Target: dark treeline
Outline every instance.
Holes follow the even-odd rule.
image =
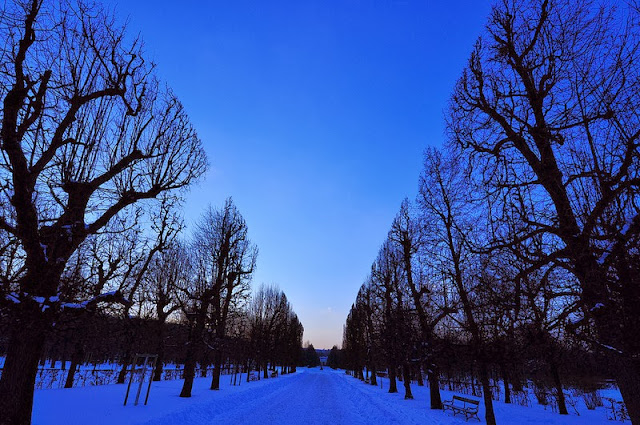
[[[423,371],[431,386],[431,408],[442,408],[438,386],[454,381],[469,381],[468,391],[484,398],[487,424],[495,424],[491,396],[502,382],[506,403],[518,396],[523,386],[533,382],[538,398],[551,397],[562,415],[568,412],[563,389],[570,385],[592,392],[598,378],[613,377],[620,389],[633,424],[640,424],[640,264],[640,14],[637,2],[603,3],[561,0],[501,0],[493,8],[484,34],[479,38],[455,88],[446,114],[447,124],[446,142],[441,150],[427,150],[416,201],[403,201],[348,317],[344,334],[344,362],[362,379],[365,367],[373,384],[378,371],[388,372],[391,392],[397,391],[397,381],[402,377],[406,398],[411,398],[410,378],[415,376],[421,386]]]

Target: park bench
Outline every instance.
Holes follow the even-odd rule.
[[[476,417],[480,421],[478,414],[479,404],[479,400],[472,399],[468,398],[462,396],[454,395],[452,400],[443,401],[443,410],[450,410],[453,412],[454,416],[459,413],[464,415],[466,420],[472,417]]]
[[[271,378],[279,377],[278,376],[278,371],[272,371],[271,374]]]
[[[250,372],[248,376],[248,381],[257,381],[258,379],[258,374],[255,372]]]

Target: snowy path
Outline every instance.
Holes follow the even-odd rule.
[[[449,412],[435,411],[428,409],[428,388],[411,386],[416,400],[403,400],[403,387],[398,394],[388,394],[388,379],[383,382],[384,389],[367,385],[341,371],[310,369],[299,369],[297,373],[276,378],[232,386],[228,377],[223,377],[220,391],[209,391],[210,378],[196,379],[191,399],[178,398],[182,380],[153,383],[148,406],[122,406],[126,386],[119,385],[36,391],[33,414],[33,425],[140,425],[287,424],[369,425],[374,424],[468,425],[477,421],[466,422],[460,417],[453,417]],[[573,413],[564,417],[536,406],[531,408],[495,403],[497,421],[499,425],[599,425],[610,424],[602,408],[592,412],[580,407],[580,416]],[[480,423],[484,423],[484,407],[480,405]],[[451,392],[442,391],[443,398],[451,399]]]
[[[196,413],[192,410],[166,416],[157,421],[149,421],[148,425],[169,423],[200,424],[229,423],[236,425],[246,425],[259,423],[278,424],[332,424],[336,425],[347,424],[355,425],[376,423],[382,419],[388,424],[408,424],[429,423],[422,420],[418,422],[403,415],[398,418],[398,412],[376,397],[365,394],[362,382],[344,377],[344,372],[336,372],[329,370],[306,370],[303,372],[263,387],[234,398],[231,403],[226,403],[222,400],[212,400],[211,404],[199,405]]]

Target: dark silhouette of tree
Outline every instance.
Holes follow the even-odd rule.
[[[309,344],[304,350],[304,356],[303,365],[309,367],[316,367],[320,365],[320,359],[313,345],[314,344]]]
[[[413,276],[420,276],[413,267],[420,252],[424,249],[425,239],[423,227],[417,218],[413,217],[410,210],[411,206],[407,198],[402,203],[400,210],[393,222],[389,234],[389,239],[397,246],[404,270],[407,290],[412,301],[412,307],[415,313],[421,338],[414,344],[426,349],[425,356],[430,389],[430,401],[431,409],[442,409],[439,384],[439,369],[437,363],[435,348],[435,337],[434,330],[437,325],[450,311],[446,308],[437,313],[432,302],[429,298],[431,291],[427,283]],[[417,351],[413,356],[422,356]],[[417,272],[421,272],[420,265]],[[421,374],[420,367],[417,373]]]
[[[189,278],[189,262],[184,245],[177,241],[173,241],[154,261],[150,266],[149,272],[146,277],[147,283],[145,287],[147,292],[146,299],[153,304],[157,327],[157,347],[156,351],[158,355],[153,381],[161,381],[165,357],[165,347],[166,325],[167,319],[181,307],[178,301],[179,287],[185,287],[185,283]]]
[[[257,249],[248,238],[248,229],[245,221],[230,197],[221,209],[208,208],[198,225],[191,247],[194,272],[194,278],[184,290],[187,297],[187,314],[191,315],[192,326],[185,362],[184,377],[185,381],[180,396],[190,397],[195,373],[196,359],[203,349],[203,340],[206,328],[211,330],[206,346],[214,351],[214,368],[211,389],[218,389],[227,327],[227,319],[231,310],[241,302],[245,301],[248,294],[250,280],[255,267]]]
[[[327,365],[333,369],[343,368],[342,352],[335,344],[330,351],[327,360]]]
[[[300,347],[298,335],[299,329],[297,319],[284,293],[273,286],[262,285],[252,296],[249,309],[250,333],[250,338],[258,370],[262,369],[264,379],[268,378],[268,365],[274,370],[277,363],[288,366],[295,364],[295,354],[291,351],[292,346],[296,351]]]
[[[18,241],[23,252],[22,274],[4,289],[2,304],[16,325],[12,333],[0,385],[2,422],[12,424],[30,423],[36,369],[46,336],[60,309],[67,301],[59,295],[60,280],[69,259],[88,236],[96,233],[116,216],[138,201],[155,197],[166,191],[182,188],[202,174],[206,166],[205,153],[179,101],[153,77],[153,66],[145,61],[139,40],[127,41],[126,30],[101,8],[78,1],[51,1],[34,0],[7,3],[0,17],[0,37],[5,41],[0,48],[0,73],[2,172],[3,187],[0,194],[3,207],[0,228]],[[102,294],[96,298],[84,300],[83,307],[118,298],[115,294]]]
[[[430,229],[432,249],[436,254],[440,263],[437,267],[456,293],[462,313],[464,327],[470,334],[475,356],[478,361],[480,378],[483,388],[483,397],[485,405],[485,418],[488,424],[496,425],[489,379],[489,356],[485,349],[486,336],[482,326],[483,307],[475,295],[479,273],[482,269],[478,264],[478,259],[471,250],[469,240],[474,236],[473,227],[478,224],[474,219],[477,215],[473,209],[476,205],[472,201],[468,174],[460,162],[451,156],[444,156],[434,150],[426,154],[425,165],[425,176],[430,179],[421,185],[420,201],[424,213],[432,224]]]
[[[640,38],[637,13],[622,4],[616,10],[608,6],[597,8],[587,1],[541,0],[533,2],[504,0],[494,7],[488,23],[486,36],[479,40],[452,98],[448,121],[450,140],[476,165],[477,175],[492,192],[491,202],[506,215],[519,219],[520,225],[491,242],[496,249],[543,235],[548,243],[527,259],[530,271],[557,262],[569,268],[579,282],[583,323],[595,325],[597,338],[590,341],[606,352],[616,367],[616,377],[633,423],[640,424],[640,346],[635,336],[640,332],[640,290],[627,259],[640,230],[640,174],[639,68]]]

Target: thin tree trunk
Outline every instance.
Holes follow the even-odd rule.
[[[417,384],[419,387],[423,387],[424,385],[421,363],[417,362],[419,363],[416,363],[415,370],[417,380]]]
[[[128,369],[130,365],[131,356],[131,352],[129,349],[124,356],[121,369],[118,376],[117,383],[118,384],[123,384],[125,383],[127,370]]]
[[[510,404],[511,402],[511,394],[509,378],[508,369],[506,366],[502,365],[501,367],[502,371],[504,385],[505,395],[505,403]]]
[[[403,366],[403,377],[405,392],[404,398],[405,400],[409,399],[413,399],[413,396],[411,390],[411,379],[410,366],[408,363],[404,363]]]
[[[558,408],[559,414],[563,415],[567,415],[568,413],[562,385],[559,372],[558,367],[555,360],[550,360],[550,367],[553,380],[556,391],[556,399],[558,404]]]
[[[374,386],[377,386],[377,373],[376,368],[374,363],[372,366],[371,364],[371,377],[370,384]]]

